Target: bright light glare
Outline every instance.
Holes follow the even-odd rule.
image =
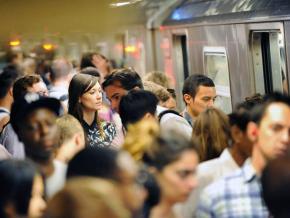
[[[19,46],[20,45],[20,41],[18,40],[12,40],[14,41],[10,41],[9,44],[11,46]]]
[[[127,46],[126,48],[125,46],[125,51],[128,53],[133,53],[137,51],[135,50],[137,50],[135,46]]]
[[[53,47],[53,45],[48,43],[44,44],[43,43],[43,48],[46,50],[51,50]]]

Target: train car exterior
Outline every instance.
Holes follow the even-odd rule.
[[[290,63],[289,55],[290,49],[290,1],[282,0],[188,0],[174,8],[161,27],[157,44],[160,44],[161,52],[159,61],[166,73],[175,79],[178,93],[181,93],[183,82],[188,75],[200,73],[205,74],[212,78],[216,84],[217,92],[219,96],[217,103],[225,112],[230,112],[235,105],[246,97],[258,93],[264,94],[276,91],[282,91],[288,94],[289,78],[289,72],[288,68]]]

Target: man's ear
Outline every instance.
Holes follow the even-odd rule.
[[[238,125],[234,125],[230,128],[231,134],[231,136],[234,142],[234,143],[238,143],[242,140],[244,140],[240,137],[242,137],[241,130],[236,126]]]
[[[183,97],[184,100],[187,105],[190,104],[191,99],[192,101],[192,96],[191,96],[188,94],[184,94]]]
[[[257,124],[253,122],[249,122],[247,126],[247,135],[251,142],[252,141],[254,144],[257,141],[258,137],[258,135],[259,131],[258,126]]]
[[[140,90],[140,87],[136,86],[131,90]]]
[[[8,91],[9,95],[13,97],[13,87],[14,86],[10,87]]]

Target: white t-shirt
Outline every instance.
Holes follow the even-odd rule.
[[[65,183],[66,178],[67,166],[68,168],[67,164],[57,160],[54,160],[53,163],[54,167],[54,171],[52,175],[50,177],[46,178],[46,193],[48,198],[50,198],[57,192],[62,189]]]

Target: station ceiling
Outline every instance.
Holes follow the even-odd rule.
[[[81,32],[87,31],[94,32],[108,32],[118,26],[135,24],[146,23],[148,16],[160,9],[165,2],[175,1],[177,0],[139,0],[134,4],[133,4],[122,7],[113,8],[109,5],[114,2],[122,1],[124,0],[45,0],[41,1],[37,0],[26,0],[22,1],[18,0],[13,1],[9,0],[0,0],[0,38],[6,37],[11,35],[20,34],[35,34],[44,32],[56,33]],[[127,0],[131,2],[135,0]]]

